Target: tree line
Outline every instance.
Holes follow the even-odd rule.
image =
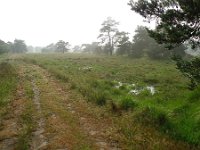
[[[0,54],[9,52],[16,53],[22,53],[27,52],[27,45],[26,45],[24,40],[15,39],[14,42],[5,42],[2,40],[0,40]]]
[[[99,40],[98,42],[94,42],[90,44],[84,44],[79,47],[75,46],[74,50],[76,51],[81,50],[84,52],[88,53],[101,54],[113,55],[113,54],[117,55],[121,55],[128,56],[134,58],[139,58],[147,56],[148,57],[154,59],[166,59],[174,55],[186,56],[185,50],[187,49],[185,45],[183,44],[180,45],[171,50],[168,50],[166,44],[158,44],[155,39],[149,36],[147,29],[143,26],[138,26],[136,30],[132,40],[130,40],[129,33],[124,31],[119,31],[117,27],[120,24],[109,16],[102,24],[98,38]]]
[[[119,23],[110,17],[108,17],[102,24],[102,26],[99,31],[101,32],[97,38],[97,41],[90,44],[75,45],[72,49],[75,52],[80,52],[97,54],[116,55],[120,55],[127,56],[132,58],[136,58],[147,57],[154,59],[167,59],[174,55],[178,55],[182,57],[186,55],[185,51],[186,47],[182,44],[172,50],[167,49],[168,44],[158,44],[154,38],[150,37],[147,29],[143,26],[138,26],[132,39],[131,40],[128,32],[123,31],[119,31],[118,27]],[[33,51],[33,47],[26,45],[24,40],[15,39],[13,43],[9,42],[0,41],[0,53],[10,52],[17,53],[22,53],[30,51]],[[56,44],[52,43],[44,47],[40,48],[41,52],[45,53],[54,52],[60,52],[64,53],[70,51],[70,46],[69,42],[66,42],[60,39]]]

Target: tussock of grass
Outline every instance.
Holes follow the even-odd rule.
[[[144,124],[154,126],[159,127],[166,131],[167,129],[168,131],[171,127],[171,123],[170,125],[169,119],[166,114],[166,113],[156,109],[157,108],[151,107],[147,107],[145,108],[139,113],[138,114],[136,118],[135,119],[140,122]]]
[[[124,110],[131,110],[135,107],[137,106],[136,102],[134,101],[132,96],[129,95],[129,96],[122,97],[119,103],[121,108]]]

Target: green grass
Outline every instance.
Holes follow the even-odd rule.
[[[46,69],[62,81],[67,82],[71,84],[71,89],[76,90],[82,94],[86,99],[99,105],[111,105],[112,110],[116,109],[122,111],[132,110],[131,112],[139,117],[132,119],[141,118],[137,121],[141,123],[148,123],[154,127],[156,126],[162,132],[166,133],[172,137],[190,143],[200,145],[200,132],[199,128],[200,122],[200,88],[196,89],[196,91],[192,91],[188,90],[188,86],[189,80],[182,75],[176,68],[175,64],[171,61],[156,61],[143,58],[141,59],[130,59],[122,57],[115,57],[86,55],[70,54],[63,55],[57,54],[38,54],[36,55],[24,55],[22,58],[23,61],[36,64]],[[128,92],[132,89],[131,84],[136,84],[138,90],[146,86],[154,86],[156,90],[156,95],[151,95],[147,90],[143,90],[140,94],[136,95],[131,94]],[[118,82],[125,83],[117,89]],[[88,67],[92,67],[89,69],[85,69]]]
[[[15,67],[10,63],[8,62],[4,62],[2,57],[2,62],[0,62],[0,120],[5,115],[7,111],[7,107],[12,98],[13,94],[15,93],[14,90],[16,89],[17,81],[17,75]]]

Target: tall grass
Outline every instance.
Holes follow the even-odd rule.
[[[12,98],[13,93],[16,88],[17,82],[17,76],[16,69],[10,63],[6,62],[1,62],[0,65],[0,120],[6,114],[7,110],[7,108],[6,110],[8,104]]]
[[[16,86],[16,80],[17,76],[15,68],[9,63],[7,62],[2,62],[0,65],[0,107],[2,107],[8,103],[9,101],[9,97],[15,88]]]

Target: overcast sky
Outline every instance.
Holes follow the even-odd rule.
[[[144,26],[143,18],[129,9],[131,8],[127,4],[130,0],[0,0],[0,17],[1,21],[0,26],[0,39],[7,41],[12,41],[16,38],[25,40],[27,45],[40,46],[45,46],[51,43],[55,43],[59,40],[69,41],[68,42],[73,45],[85,43],[90,43],[94,41],[97,41],[97,37],[103,21],[109,16],[116,20],[120,22],[119,29],[133,34],[137,26],[143,24]]]

